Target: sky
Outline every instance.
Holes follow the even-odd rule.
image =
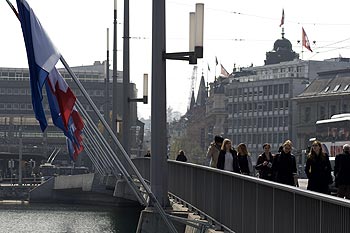
[[[294,50],[305,60],[320,60],[336,57],[350,57],[350,20],[348,12],[348,2],[344,0],[325,1],[279,0],[204,0],[200,1],[186,0],[166,0],[166,52],[184,52],[188,51],[189,12],[194,11],[196,2],[201,2],[205,4],[204,23],[204,58],[198,61],[198,70],[194,84],[195,91],[197,90],[202,73],[206,81],[212,82],[216,74],[220,72],[220,62],[230,73],[234,66],[238,67],[257,66],[263,65],[266,52],[271,51],[275,40],[281,38],[281,29],[280,24],[283,8],[285,13],[285,21],[284,25],[285,37],[291,41]],[[106,30],[110,27],[110,64],[112,64],[112,50],[113,16],[114,0],[27,0],[39,19],[53,42],[70,66],[92,65],[94,61],[101,61],[106,60],[106,51],[107,47]],[[151,87],[152,13],[152,0],[130,0],[130,80],[135,83],[139,91],[139,97],[142,97],[143,73],[149,73],[149,87]],[[20,24],[4,0],[0,4],[0,67],[28,67],[27,59]],[[184,61],[171,61],[167,60],[167,104],[175,111],[185,113],[188,106],[192,84],[191,79],[193,66]],[[118,49],[117,64],[118,70],[122,70],[123,30],[123,1],[117,0],[117,44]],[[302,49],[300,44],[302,27],[304,27],[314,53]],[[150,102],[146,105],[139,103],[138,108],[139,117],[148,118],[152,112]],[[215,57],[217,57],[219,65],[215,66]],[[16,1],[11,1],[16,7]],[[56,66],[62,67],[60,63]]]

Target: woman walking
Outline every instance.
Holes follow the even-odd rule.
[[[247,175],[251,175],[253,174],[253,170],[251,158],[249,154],[246,146],[244,143],[240,143],[237,147],[238,155],[238,160],[240,169],[242,174]]]
[[[305,171],[308,178],[308,184],[307,189],[309,190],[326,194],[329,194],[329,189],[328,185],[333,183],[331,172],[331,165],[329,159],[328,154],[323,152],[321,143],[318,141],[314,141],[306,162]]]
[[[296,186],[295,182],[294,177],[297,173],[296,163],[294,155],[293,156],[291,152],[292,148],[292,141],[288,140],[284,142],[282,146],[283,148],[280,154],[276,154],[273,160],[272,169],[275,175],[275,181],[280,183],[289,185],[294,186]]]
[[[236,173],[240,173],[240,170],[238,162],[237,153],[232,147],[231,142],[229,139],[224,139],[218,159],[217,166],[218,169],[236,172]]]
[[[272,153],[270,151],[271,147],[270,144],[266,143],[263,146],[264,152],[258,156],[257,163],[255,168],[259,171],[259,178],[265,179],[268,180],[273,181],[272,160],[273,161]]]

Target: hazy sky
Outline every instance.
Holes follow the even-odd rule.
[[[200,77],[203,69],[205,79],[213,82],[215,73],[215,56],[230,73],[235,63],[238,68],[248,66],[252,63],[256,65],[263,65],[266,52],[272,50],[274,41],[281,37],[281,30],[279,26],[283,7],[285,12],[285,37],[291,41],[294,51],[301,53],[301,45],[296,43],[301,37],[301,27],[303,26],[310,41],[314,53],[303,51],[303,59],[321,60],[333,57],[350,57],[350,20],[348,10],[348,1],[342,0],[327,1],[303,0],[284,1],[272,0],[202,0],[205,5],[204,34],[204,59],[198,61],[198,75],[195,88],[198,88]],[[27,0],[53,41],[70,66],[91,65],[96,60],[102,61],[106,59],[106,28],[110,27],[110,50],[112,50],[112,42],[113,12],[114,0]],[[136,83],[141,97],[143,73],[151,73],[152,0],[130,0],[130,34],[132,38],[130,42],[130,75],[131,81]],[[23,38],[19,22],[7,5],[6,1],[0,1],[0,67],[28,67]],[[181,52],[188,51],[188,20],[190,11],[194,11],[196,1],[190,0],[166,0],[167,42],[167,52]],[[192,66],[183,61],[167,61],[167,102],[173,109],[185,113],[190,93]],[[122,70],[123,1],[118,0],[118,70]],[[151,110],[151,105],[138,104],[139,117],[149,117]],[[211,71],[207,73],[207,64],[209,64]],[[17,1],[10,0],[15,6]],[[218,74],[220,66],[216,66]],[[63,67],[59,62],[58,67]]]

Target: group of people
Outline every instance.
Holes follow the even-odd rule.
[[[298,182],[296,160],[292,153],[292,141],[286,140],[279,149],[277,154],[271,154],[271,145],[267,143],[263,145],[263,152],[258,157],[255,168],[258,172],[259,178],[284,184],[294,186],[298,186]],[[222,138],[221,136],[215,136],[214,140],[210,145],[207,152],[207,158],[211,167],[247,175],[254,175],[254,171],[249,153],[245,144],[241,143],[237,146],[237,150],[234,149],[230,140]],[[308,180],[308,184],[307,189],[313,191],[326,194],[330,194],[329,185],[333,183],[333,178],[331,173],[332,169],[328,154],[323,151],[321,142],[316,140],[313,143],[307,158],[305,170]],[[350,199],[350,145],[346,144],[343,147],[343,153],[336,156],[334,170],[335,184],[338,189],[337,196]]]
[[[260,178],[285,184],[295,186],[295,177],[297,173],[296,162],[295,157],[291,154],[292,146],[292,142],[288,140],[283,144],[279,153],[273,156],[271,152],[271,148],[270,144],[264,144],[263,146],[264,152],[258,156],[258,159],[255,168],[259,173]],[[207,157],[208,161],[210,158],[210,166],[220,169],[248,175],[254,175],[254,171],[251,158],[248,152],[247,147],[244,143],[240,143],[237,147],[237,152],[232,146],[230,139],[224,139],[220,136],[215,136],[214,140],[208,148]]]
[[[214,140],[211,144],[208,149],[207,155],[207,159],[210,160],[210,166],[223,170],[225,170],[243,174],[248,175],[253,175],[253,170],[252,161],[247,149],[247,147],[243,142],[237,146],[237,152],[232,146],[232,142],[228,139],[224,139],[220,136],[215,136]]]

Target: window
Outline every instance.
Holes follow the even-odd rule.
[[[349,84],[345,86],[343,90],[345,91],[348,90],[349,86]]]
[[[343,113],[347,113],[348,111],[348,109],[347,104],[343,104],[342,109],[343,107],[342,111]]]
[[[287,94],[289,93],[289,84],[287,83],[285,84],[284,85],[284,93]]]
[[[326,119],[325,107],[324,106],[320,106],[320,119]]]
[[[333,90],[333,91],[337,91],[339,89],[340,85],[339,83],[338,85],[336,85]]]
[[[331,115],[332,116],[336,114],[336,106],[335,105],[331,105],[330,107],[330,111]]]
[[[324,91],[324,92],[328,92],[328,91],[330,87],[328,86],[327,86]]]
[[[312,107],[307,107],[305,108],[304,117],[304,122],[306,123],[310,122],[311,108]]]

